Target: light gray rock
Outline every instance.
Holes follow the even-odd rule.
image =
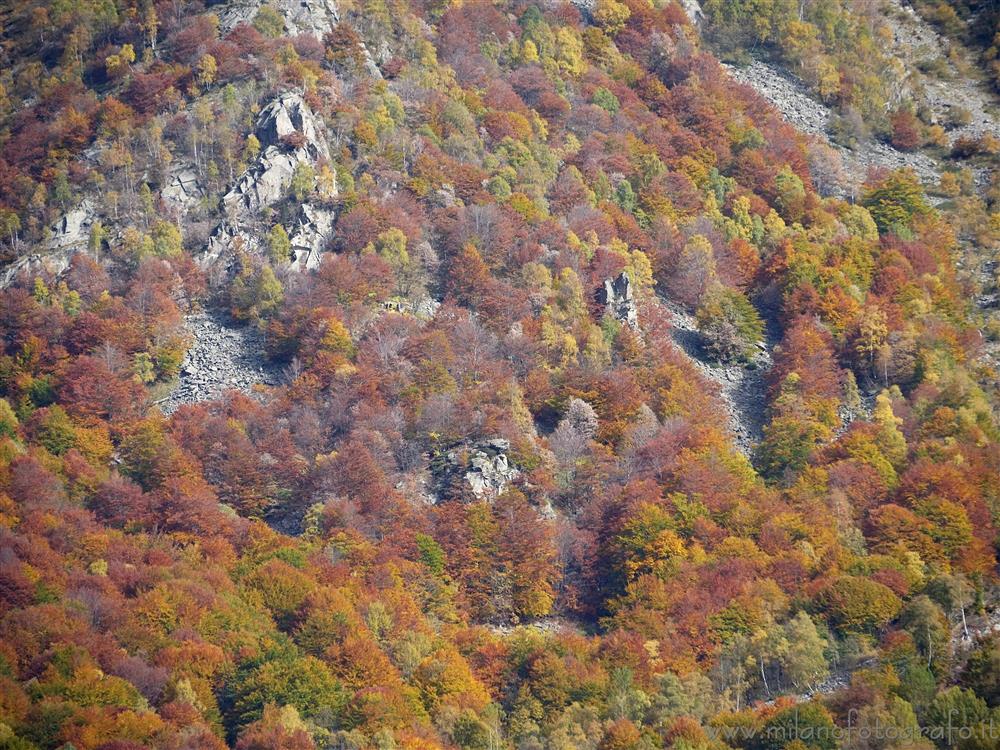
[[[509,464],[507,455],[501,454],[492,457],[478,451],[470,461],[470,470],[466,472],[465,477],[474,495],[478,498],[494,498],[502,494],[508,483],[519,475],[518,471]]]
[[[472,451],[465,479],[476,498],[491,500],[502,494],[510,483],[520,476],[520,471],[510,463],[507,454],[510,448],[509,442],[501,439],[493,439],[485,442],[481,447]]]
[[[692,25],[696,27],[700,26],[704,16],[700,3],[696,0],[679,0],[681,6],[688,17]]]
[[[364,61],[365,71],[373,78],[381,80],[383,77],[379,68],[373,56],[364,41],[360,41],[360,46]]]
[[[603,285],[597,292],[596,298],[599,303],[605,305],[606,311],[621,323],[626,324],[634,328],[638,328],[638,312],[634,297],[631,280],[627,272],[623,271],[613,279],[606,279]]]
[[[183,165],[171,171],[171,178],[166,187],[161,190],[161,196],[168,205],[180,211],[185,211],[204,197],[205,193],[201,186],[196,173],[190,166]]]
[[[465,485],[473,497],[479,500],[492,501],[502,494],[510,484],[521,476],[521,472],[509,458],[510,442],[501,438],[495,438],[467,446],[454,448],[432,460],[430,469],[436,489],[433,495],[438,498],[444,488],[454,487],[457,480]]]
[[[91,226],[96,216],[93,205],[89,199],[84,199],[76,208],[69,211],[54,224],[50,228],[51,236],[48,244],[50,248],[54,249],[74,247],[85,247],[89,240]]]
[[[262,208],[274,205],[285,198],[296,169],[300,164],[316,165],[320,159],[329,159],[329,149],[322,121],[314,115],[299,91],[289,91],[279,95],[260,112],[255,133],[263,148],[256,162],[247,169],[221,201],[227,216],[210,239],[200,263],[207,268],[229,268],[237,249],[252,250],[262,247],[260,238],[267,229],[259,223],[259,213]],[[299,224],[293,234],[294,242],[302,252],[302,259],[296,254],[296,267],[302,269],[315,267],[319,262],[319,254],[332,230],[333,215],[324,209],[304,207]]]
[[[284,92],[261,111],[255,133],[263,148],[256,164],[248,169],[223,199],[224,206],[245,209],[254,213],[263,207],[272,205],[284,198],[296,168],[301,163],[315,164],[320,159],[329,159],[329,151],[322,122],[314,115],[299,92]],[[290,145],[291,138],[301,139],[301,145]]]
[[[329,159],[329,152],[322,123],[313,113],[299,91],[288,91],[281,94],[264,108],[259,115],[255,133],[262,146],[281,145],[282,139],[297,132],[303,136],[305,142],[302,147],[308,151],[313,159],[322,158]]]
[[[82,249],[75,247],[66,247],[46,253],[35,253],[20,257],[12,263],[0,270],[0,289],[8,288],[20,280],[29,281],[36,276],[47,275],[58,276],[67,270],[74,255]]]
[[[284,198],[297,166],[311,161],[301,148],[285,152],[277,146],[268,146],[261,155],[258,162],[240,177],[237,183],[222,199],[226,209],[234,208],[253,213],[266,206],[272,205]]]
[[[276,385],[280,379],[280,370],[265,357],[262,335],[252,326],[240,324],[220,310],[189,315],[184,321],[192,343],[182,363],[177,385],[168,397],[158,403],[163,413],[170,414],[182,405],[217,398],[228,390],[249,392],[257,385]]]
[[[339,22],[339,10],[333,0],[272,0],[268,4],[280,14],[284,21],[284,32],[290,35],[311,34],[321,40]],[[256,15],[264,3],[259,0],[236,0],[225,4],[217,13],[221,30],[226,34],[240,24],[252,24]]]

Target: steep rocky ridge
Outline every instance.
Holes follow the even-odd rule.
[[[210,239],[205,253],[201,259],[202,265],[215,270],[228,269],[237,250],[252,250],[260,247],[267,228],[260,219],[261,209],[275,205],[285,198],[297,167],[302,164],[313,166],[330,156],[323,123],[312,111],[300,92],[288,91],[279,95],[262,110],[258,118],[255,134],[261,146],[261,151],[255,163],[246,170],[222,199],[222,206],[226,216]],[[333,225],[333,212],[319,205],[303,204],[300,210],[300,217],[292,238],[295,254],[293,265],[300,270],[315,267]]]

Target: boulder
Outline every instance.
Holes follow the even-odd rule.
[[[298,148],[304,148],[312,159],[322,158],[329,159],[329,151],[326,143],[323,124],[313,113],[298,91],[288,91],[281,94],[264,108],[259,115],[255,134],[263,147],[284,145],[284,139],[298,132],[305,142]]]
[[[638,328],[638,312],[633,293],[632,283],[627,271],[623,271],[616,277],[612,279],[606,279],[602,287],[597,291],[596,298],[599,304],[604,304],[607,313],[611,315],[622,324],[626,324],[634,328]]]
[[[166,187],[161,190],[161,196],[168,205],[180,211],[185,211],[200,200],[205,194],[198,180],[197,175],[190,166],[180,166],[171,172],[171,178]]]

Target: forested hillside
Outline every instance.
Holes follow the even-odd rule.
[[[12,750],[446,750],[991,750],[1000,727],[1000,600],[998,595],[1000,320],[998,134],[990,127],[932,121],[915,91],[890,87],[913,61],[869,33],[870,3],[658,0],[535,1],[258,0],[13,0],[0,6],[0,744]],[[835,119],[804,134],[718,59],[742,64],[760,56],[793,70],[800,95],[829,109]],[[943,4],[920,8],[964,59],[996,60],[995,40],[965,18],[996,24],[993,9]],[[861,159],[873,146],[926,159],[928,173]],[[986,118],[996,117],[985,65],[972,79]]]

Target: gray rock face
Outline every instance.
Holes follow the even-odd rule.
[[[387,311],[414,316],[423,320],[431,320],[441,306],[440,302],[426,294],[412,297],[395,297],[384,301],[381,306]]]
[[[237,324],[226,313],[210,312],[187,316],[186,323],[192,342],[182,364],[178,385],[170,395],[158,404],[164,413],[171,414],[182,405],[217,398],[228,390],[250,391],[255,384],[276,385],[279,381],[279,370],[264,356],[262,336],[251,326]]]
[[[67,270],[74,255],[78,252],[85,252],[89,241],[91,228],[96,218],[96,213],[90,199],[84,199],[77,207],[71,210],[49,227],[50,235],[46,252],[34,253],[20,257],[0,270],[0,289],[9,287],[19,280],[30,280],[34,277],[44,274],[58,276]]]
[[[698,0],[680,0],[680,5],[685,12],[693,26],[699,27],[704,17],[702,9]]]
[[[290,35],[311,34],[320,39],[334,27],[339,20],[339,10],[333,0],[274,0],[267,4],[274,8],[282,17],[285,23],[285,33]],[[257,0],[238,0],[226,4],[218,13],[221,29],[225,34],[241,23],[251,24],[264,3]]]
[[[260,210],[285,198],[296,169],[300,164],[315,165],[320,159],[330,159],[323,123],[312,112],[300,93],[292,91],[281,94],[260,112],[255,133],[263,148],[257,160],[238,180],[234,187],[223,197],[222,203],[228,217],[210,238],[202,263],[206,267],[228,267],[236,250],[252,250],[260,246],[265,227],[258,226]],[[333,216],[329,211],[305,206],[299,225],[293,233],[293,245],[297,245],[295,264],[301,269],[318,265],[320,252],[332,229]]]
[[[632,283],[627,271],[623,272],[613,279],[606,279],[602,287],[597,291],[596,298],[599,303],[605,305],[606,311],[621,323],[626,324],[634,328],[638,328],[638,313],[633,293]]]
[[[88,199],[84,199],[77,208],[69,211],[54,224],[50,227],[51,235],[49,242],[49,248],[56,249],[74,247],[85,247],[89,240],[90,230],[96,216],[93,205]]]
[[[465,474],[465,478],[475,496],[480,499],[492,499],[502,494],[508,485],[520,475],[520,471],[510,463],[506,454],[510,447],[509,442],[501,438],[488,441],[473,452],[469,462],[469,468]]]
[[[503,493],[511,483],[521,476],[521,472],[509,459],[510,444],[508,440],[497,438],[481,442],[464,450],[457,448],[450,450],[439,459],[432,463],[432,470],[436,482],[439,487],[447,485],[457,478],[464,484],[475,498],[481,500],[493,500]]]
[[[314,164],[320,159],[329,159],[329,152],[322,123],[313,113],[298,92],[285,92],[273,101],[260,113],[255,133],[263,148],[257,163],[247,170],[223,199],[224,206],[255,212],[284,198],[296,167],[302,163]]]

